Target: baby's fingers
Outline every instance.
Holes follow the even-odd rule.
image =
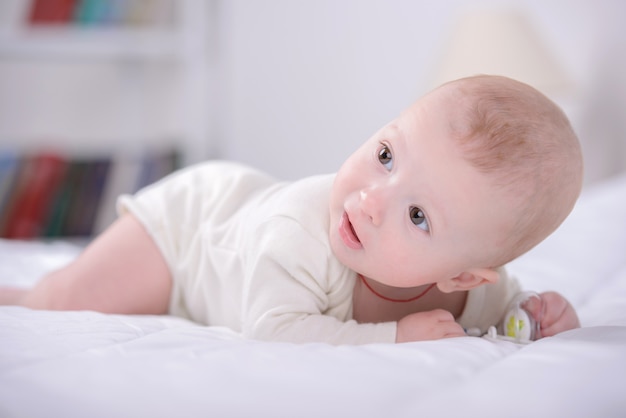
[[[580,323],[577,315],[574,309],[568,301],[561,295],[555,292],[547,292],[540,294],[545,306],[543,318],[541,320],[541,332],[542,336],[551,336],[567,330],[580,327]]]
[[[431,312],[437,318],[439,322],[438,327],[440,334],[440,338],[450,338],[455,337],[466,336],[465,330],[455,320],[453,316],[450,312],[444,310],[438,309]]]

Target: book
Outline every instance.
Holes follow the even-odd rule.
[[[19,168],[20,158],[16,153],[8,152],[0,153],[0,214],[3,213],[11,196],[12,188]]]
[[[88,237],[101,232],[116,218],[115,204],[118,197],[123,194],[132,194],[177,169],[179,165],[179,153],[175,150],[152,150],[137,154],[123,154],[113,158],[109,155],[88,159],[72,159],[53,153],[41,153],[24,156],[14,153],[0,153],[0,237],[8,238],[27,239],[39,237]]]
[[[141,159],[138,155],[130,154],[121,154],[113,157],[101,199],[95,222],[93,233],[97,234],[103,231],[117,218],[116,207],[116,202],[118,197],[124,194],[131,194],[137,191],[139,174],[142,168]]]
[[[3,152],[0,156],[0,236],[2,236],[3,226],[13,203],[14,191],[18,182],[18,174],[20,169],[22,158],[17,153],[11,152]]]
[[[141,169],[137,181],[137,190],[155,182],[179,167],[179,153],[175,150],[157,150],[147,151],[142,158]]]
[[[80,178],[77,182],[78,187],[74,189],[74,192],[68,214],[63,231],[63,235],[75,237],[86,237],[92,235],[100,202],[102,197],[111,163],[109,158],[85,161],[79,174]]]
[[[29,23],[34,25],[43,24],[70,24],[73,19],[77,0],[33,0],[28,18]]]
[[[128,4],[128,0],[108,0],[106,8],[102,11],[101,22],[109,25],[116,26],[123,25],[124,21],[124,17]]]
[[[109,9],[112,5],[111,0],[78,0],[78,1],[74,10],[73,19],[74,23],[82,25],[89,25],[108,24],[108,16],[110,13]]]
[[[46,237],[60,237],[65,235],[65,230],[71,207],[74,203],[76,192],[80,187],[80,182],[84,166],[83,161],[70,160],[67,165],[66,171],[58,188],[50,208],[45,228],[42,235]]]
[[[53,153],[43,153],[25,158],[24,162],[19,172],[18,182],[14,191],[13,202],[7,213],[3,230],[3,237],[10,238],[28,239],[40,236],[43,232],[45,219],[55,192],[59,185],[66,167],[66,161],[60,156]]]

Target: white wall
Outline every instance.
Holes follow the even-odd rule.
[[[420,95],[430,89],[437,63],[452,26],[461,13],[474,9],[505,9],[509,7],[526,11],[575,84],[578,90],[566,98],[555,98],[568,112],[583,141],[588,162],[588,182],[626,168],[625,92],[615,90],[626,84],[626,49],[622,18],[626,15],[626,3],[619,0],[536,0],[484,1],[450,0],[443,2],[399,0],[373,1],[353,0],[349,1],[319,0],[304,1],[268,0],[260,2],[232,0],[219,3],[220,110],[217,131],[223,156],[259,166],[279,176],[291,178],[318,172],[334,171],[350,152],[377,129]]]
[[[209,140],[213,142],[211,156],[237,160],[255,165],[279,177],[291,179],[315,173],[335,171],[346,156],[385,123],[431,87],[440,55],[456,18],[464,11],[475,9],[505,9],[511,7],[527,12],[578,88],[574,94],[556,99],[568,112],[584,144],[588,182],[626,168],[626,32],[622,29],[626,3],[620,0],[513,0],[491,1],[450,0],[440,2],[421,0],[210,0],[214,14],[210,17],[215,75],[210,84],[213,110],[206,118],[212,122]],[[147,71],[139,83],[130,66],[126,70],[104,64],[79,66],[64,72],[62,63],[22,62],[18,64],[2,59],[0,63],[0,145],[4,146],[21,138],[68,137],[93,143],[112,141],[118,136],[125,144],[137,129],[150,136],[175,135],[187,121],[175,79],[176,67]]]
[[[102,52],[109,47],[114,47],[128,39],[102,36],[99,42],[81,44],[66,41],[81,37],[88,38],[91,31],[95,36],[100,32],[87,30],[79,34],[71,32],[69,36],[64,36],[62,31],[50,31],[57,36],[36,36],[34,42],[15,42],[26,26],[30,2],[25,0],[1,0],[0,5],[0,149],[15,148],[19,150],[40,147],[65,149],[70,148],[76,153],[89,153],[105,151],[114,148],[142,148],[141,141],[147,141],[158,146],[173,137],[179,137],[184,113],[179,106],[182,102],[181,67],[171,60],[154,66],[150,60],[129,59],[121,54]]]

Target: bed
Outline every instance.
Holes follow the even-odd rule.
[[[626,174],[587,188],[571,216],[553,236],[509,266],[526,288],[541,291],[554,288],[570,299],[578,311],[583,327],[526,345],[483,337],[468,337],[398,345],[332,346],[324,344],[300,345],[249,341],[224,328],[201,326],[176,317],[107,315],[94,312],[61,312],[35,311],[17,307],[0,306],[0,417],[253,417],[405,417],[500,416],[591,417],[626,416],[626,210]],[[0,240],[0,283],[30,286],[45,271],[71,260],[81,248],[69,242],[25,242]]]

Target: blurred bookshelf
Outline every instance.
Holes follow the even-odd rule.
[[[100,28],[96,30],[88,28],[35,27],[26,31],[3,36],[0,40],[0,48],[5,55],[33,59],[57,58],[61,57],[81,59],[108,59],[175,60],[177,56],[176,44],[177,46],[176,34],[171,30],[157,30],[118,28]]]
[[[179,167],[179,157],[176,151],[153,151],[137,155],[122,154],[117,156],[104,154],[90,157],[70,157],[66,154],[50,151],[41,151],[29,153],[0,152],[0,237],[14,239],[55,238],[69,237],[76,238],[89,237],[100,232],[115,219],[115,199],[121,194],[134,192],[160,179]]]
[[[181,167],[207,158],[210,148],[207,116],[209,112],[208,82],[209,69],[207,29],[209,9],[205,1],[189,0],[10,0],[15,6],[14,19],[0,28],[0,61],[36,66],[49,62],[66,65],[103,63],[118,66],[128,80],[126,85],[141,84],[145,73],[161,66],[176,66],[171,76],[178,78],[173,85],[178,86],[183,108],[179,132],[154,132],[149,121],[141,120],[134,122],[134,135],[112,138],[90,137],[82,138],[74,132],[61,138],[58,132],[46,138],[0,138],[0,237],[9,239],[88,238],[100,232],[115,219],[115,197],[125,193],[132,193]],[[137,90],[120,93],[134,96],[128,99],[138,107],[143,99],[136,97],[142,90]],[[137,117],[127,111],[123,118]]]
[[[139,59],[172,60],[178,58],[179,37],[183,32],[178,30],[180,1],[177,5],[174,0],[32,0],[22,12],[22,24],[0,36],[0,49],[4,55],[32,59],[64,58],[91,59]]]

